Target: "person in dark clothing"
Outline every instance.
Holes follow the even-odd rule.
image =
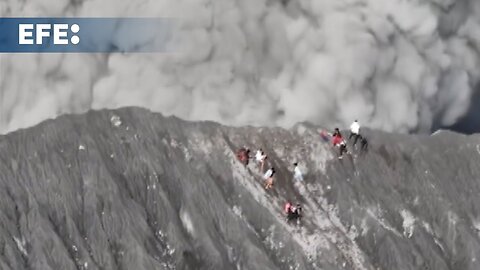
[[[295,206],[294,207],[291,203],[287,203],[286,210],[287,217],[287,221],[291,221],[298,220],[302,217],[302,208],[300,204],[298,204]]]

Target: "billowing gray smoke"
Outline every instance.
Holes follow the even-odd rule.
[[[174,114],[187,119],[209,119],[233,125],[247,124],[288,126],[296,122],[305,120],[326,125],[345,124],[355,119],[376,128],[400,131],[427,131],[434,125],[452,125],[465,113],[470,105],[470,98],[480,78],[480,1],[472,0],[290,0],[138,0],[133,2],[125,0],[60,1],[56,0],[24,1],[9,0],[0,4],[0,11],[3,16],[168,16],[181,17],[184,22],[174,41],[178,46],[176,54],[162,55],[132,54],[82,54],[2,55],[0,65],[0,133],[35,124],[44,119],[68,112],[81,112],[91,108],[111,108],[129,105],[137,105],[167,114]]]

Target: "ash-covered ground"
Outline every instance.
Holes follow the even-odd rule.
[[[364,129],[369,141],[368,153],[347,156],[340,162],[329,143],[322,140],[319,134],[320,128],[306,124],[299,124],[289,130],[279,128],[227,127],[210,122],[188,122],[172,117],[167,118],[139,108],[125,108],[113,111],[92,111],[83,115],[66,115],[31,128],[14,132],[0,138],[0,269],[268,269],[452,269],[480,270],[480,135],[466,136],[444,131],[431,136],[399,135]],[[261,174],[255,162],[245,167],[235,158],[235,151],[242,146],[264,149],[269,156],[269,165],[277,169],[274,190],[264,191]],[[287,224],[283,212],[285,200],[302,203],[304,210],[302,225]],[[297,160],[305,174],[305,183],[294,182],[292,164]]]

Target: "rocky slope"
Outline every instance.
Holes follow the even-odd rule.
[[[370,145],[368,153],[356,153],[338,161],[329,144],[320,139],[318,127],[300,123],[290,130],[277,128],[227,127],[210,122],[190,123],[171,117],[167,118],[138,108],[125,108],[114,111],[92,111],[83,115],[69,115],[0,137],[0,269],[390,269],[456,269],[480,269],[480,137],[443,132],[430,136],[408,136],[365,130]],[[234,151],[241,146],[262,147],[269,155],[270,164],[278,171],[274,190],[264,191],[258,167],[253,163],[245,167],[236,160]],[[283,204],[287,199],[304,204],[305,216],[300,227],[286,223],[282,213]],[[304,183],[294,183],[291,164],[298,160],[306,174]]]

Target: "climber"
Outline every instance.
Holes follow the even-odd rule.
[[[298,181],[303,181],[303,175],[300,169],[299,168],[299,167],[297,162],[296,162],[292,164],[294,165],[294,179]]]
[[[335,127],[335,130],[332,136],[332,142],[334,146],[338,146],[339,145],[344,141],[342,135],[337,127],[336,129]]]
[[[293,220],[299,220],[302,216],[302,209],[300,204],[298,204],[295,206],[290,202],[289,201],[285,204],[284,208],[287,220],[289,222]]]
[[[263,152],[261,148],[257,150],[255,156],[257,162],[259,163],[261,161],[262,155]]]
[[[342,159],[343,157],[343,153],[346,152],[347,152],[346,145],[346,144],[338,128],[335,128],[335,131],[333,135],[332,140],[333,145],[339,147],[339,157],[337,158]]]
[[[237,156],[238,160],[244,164],[246,166],[248,165],[250,156],[250,152],[249,148],[240,148],[237,152]]]
[[[298,204],[294,207],[292,207],[292,213],[290,219],[290,220],[294,219],[299,220],[302,216],[302,209],[301,205],[297,203]]]
[[[259,162],[260,166],[260,171],[263,172],[264,167],[266,159],[267,159],[267,155],[265,154],[261,148],[256,152],[255,157],[258,164]]]
[[[358,120],[356,120],[351,124],[350,128],[350,132],[349,141],[353,136],[354,138],[353,146],[355,146],[357,142],[358,139],[362,139],[362,137],[359,132],[360,132],[360,123],[359,125]]]
[[[272,188],[273,186],[273,177],[275,173],[275,169],[272,167],[265,173],[263,177],[265,181],[265,189],[267,190]]]

